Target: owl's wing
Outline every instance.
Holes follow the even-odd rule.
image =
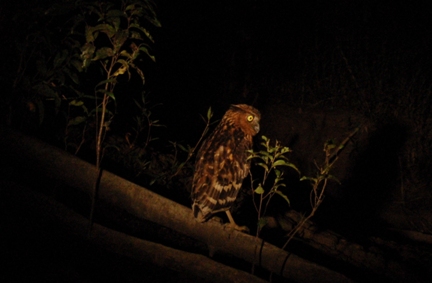
[[[206,221],[212,214],[229,209],[235,200],[242,184],[243,180],[247,175],[249,168],[249,162],[246,161],[246,147],[240,157],[237,153],[240,152],[235,144],[233,139],[227,141],[224,145],[219,144],[215,151],[203,148],[196,165],[196,171],[194,176],[192,197],[194,202],[193,206],[194,215],[201,221]]]

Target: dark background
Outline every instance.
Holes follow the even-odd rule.
[[[221,1],[188,1],[184,2],[168,1],[158,1],[159,17],[163,26],[156,38],[155,51],[158,55],[156,87],[168,113],[172,113],[180,128],[196,120],[196,113],[204,113],[208,106],[212,106],[222,114],[231,103],[248,102],[260,109],[270,111],[275,102],[282,101],[292,105],[304,107],[335,96],[329,105],[320,105],[326,107],[344,107],[349,109],[354,104],[371,100],[378,96],[400,96],[404,94],[385,89],[386,94],[365,90],[361,92],[376,80],[386,81],[389,86],[397,87],[399,80],[411,78],[416,73],[420,78],[427,74],[417,72],[429,72],[428,64],[430,60],[430,34],[427,29],[431,22],[430,12],[423,3],[417,1],[409,3],[402,1]],[[313,80],[321,80],[321,91]],[[308,88],[313,88],[313,92],[304,91]]]
[[[378,233],[386,222],[377,216],[391,204],[397,208],[389,212],[395,219],[408,210],[419,231],[431,233],[432,218],[425,218],[430,211],[431,197],[432,124],[431,39],[432,12],[427,1],[211,1],[156,0],[156,13],[163,27],[151,29],[155,42],[152,48],[157,63],[150,63],[145,71],[146,85],[130,84],[118,94],[126,98],[119,104],[113,132],[123,134],[130,125],[132,109],[125,94],[138,88],[145,90],[152,104],[162,104],[154,108],[154,117],[167,127],[155,130],[155,135],[161,139],[151,145],[162,152],[168,151],[168,140],[194,145],[205,127],[201,117],[211,105],[215,113],[214,118],[219,120],[230,104],[241,103],[251,104],[262,112],[262,133],[293,148],[293,158],[305,174],[312,174],[315,160],[322,156],[322,142],[335,136],[342,138],[360,123],[363,127],[352,150],[338,168],[343,185],[330,194],[315,220],[324,228],[331,228],[356,240]],[[22,127],[23,100],[13,84],[19,63],[17,43],[22,42],[28,32],[40,24],[35,14],[48,8],[53,1],[19,1],[3,1],[0,5],[0,47],[2,59],[0,66],[0,81],[2,85],[0,112],[1,121],[12,124],[17,128],[51,141],[52,123]],[[45,230],[21,249],[11,265],[20,262],[27,251],[31,260],[25,261],[27,267],[37,261],[43,249],[30,250],[40,242],[51,253],[61,253],[49,227],[45,238]],[[300,209],[308,206],[308,192],[289,195],[294,207]],[[71,248],[61,260],[74,259],[69,272],[85,272]],[[98,253],[106,256],[105,252],[97,251],[85,263],[93,264],[98,261]],[[36,228],[17,227],[20,234],[35,232]],[[178,197],[178,191],[159,190],[167,196]],[[396,221],[397,228],[414,229],[401,221]],[[179,198],[186,203],[187,188],[175,187],[184,191]],[[105,273],[103,266],[97,265],[96,272]],[[127,273],[128,269],[121,265],[117,271]],[[15,237],[18,244],[26,236]],[[118,258],[114,258],[110,264],[115,267]],[[85,243],[78,243],[81,249],[86,250]],[[17,228],[12,220],[7,227]],[[91,279],[96,282],[101,278],[95,275]],[[12,239],[17,235],[12,231],[9,235]],[[39,275],[45,271],[34,271]]]

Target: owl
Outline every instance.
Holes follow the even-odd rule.
[[[261,116],[258,110],[246,104],[232,105],[222,118],[219,124],[208,138],[203,143],[197,154],[194,174],[192,186],[192,208],[195,218],[200,222],[205,222],[216,213],[225,211],[232,227],[238,230],[245,230],[244,227],[237,226],[229,210],[234,202],[241,187],[243,180],[247,175],[250,167],[250,163],[247,150],[252,149],[252,137],[258,133],[260,129],[259,123]]]

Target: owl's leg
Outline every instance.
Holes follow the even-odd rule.
[[[230,222],[231,223],[227,223],[226,225],[233,229],[243,232],[247,233],[249,232],[249,228],[245,226],[238,226],[235,222],[229,210],[227,210],[225,211]]]

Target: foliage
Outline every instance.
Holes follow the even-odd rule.
[[[169,141],[168,149],[162,151],[149,147],[147,141],[151,141],[157,139],[152,137],[148,138],[152,127],[160,127],[159,120],[151,120],[151,106],[142,107],[142,121],[137,120],[139,116],[135,117],[136,125],[131,132],[127,132],[125,137],[115,136],[111,136],[107,142],[108,145],[105,153],[107,161],[113,163],[116,168],[122,167],[137,181],[146,185],[154,185],[168,189],[175,187],[190,189],[190,179],[193,172],[193,164],[191,160],[210,128],[210,126],[218,121],[212,121],[213,113],[210,107],[205,116],[201,116],[205,124],[203,131],[195,146],[186,145],[175,141]],[[136,136],[145,136],[145,142],[135,142],[140,139]]]
[[[114,112],[108,108],[109,103],[116,101],[115,87],[119,82],[119,77],[126,74],[130,81],[133,70],[141,79],[144,85],[145,79],[142,68],[135,63],[140,56],[145,55],[154,61],[156,59],[149,52],[149,43],[153,43],[153,39],[148,30],[141,26],[140,21],[144,18],[159,27],[151,4],[147,1],[123,1],[120,7],[108,2],[99,2],[87,4],[82,7],[82,13],[79,17],[84,17],[76,22],[74,29],[79,30],[81,22],[85,22],[84,31],[85,42],[81,46],[82,69],[86,69],[95,64],[102,76],[102,80],[96,83],[94,87],[94,98],[96,105],[92,113],[96,130],[96,167],[100,166],[102,154],[102,143],[114,116]]]
[[[149,0],[93,1],[66,1],[51,6],[38,16],[45,21],[45,26],[35,30],[27,36],[20,54],[20,61],[14,86],[15,93],[30,93],[27,104],[36,105],[40,125],[46,120],[45,109],[46,100],[54,100],[54,116],[58,116],[63,103],[65,110],[64,144],[66,149],[73,145],[76,155],[86,142],[95,149],[96,163],[99,172],[92,198],[92,204],[90,214],[90,226],[92,222],[104,148],[103,143],[113,121],[119,96],[116,85],[125,81],[132,83],[136,76],[143,86],[145,83],[144,68],[149,61],[154,62],[155,58],[150,52],[150,45],[155,43],[150,31],[141,24],[143,23],[157,27],[161,27],[154,12],[154,4]],[[137,125],[135,133],[137,135],[143,130],[142,125],[143,115],[150,124],[147,132],[146,147],[150,141],[150,129],[160,124],[150,119],[150,112],[142,108],[146,104],[143,98],[143,104],[136,103],[141,112],[136,121]]]
[[[262,142],[260,143],[263,148],[262,150],[256,151],[250,150],[248,159],[252,159],[255,163],[255,164],[263,169],[262,177],[257,180],[253,180],[252,172],[250,175],[253,192],[258,195],[258,205],[254,199],[255,208],[258,213],[258,222],[257,237],[261,229],[266,225],[264,216],[271,200],[274,195],[280,195],[290,206],[290,201],[280,188],[287,186],[283,183],[284,177],[284,171],[280,168],[285,167],[289,167],[300,173],[296,166],[290,162],[286,156],[291,150],[287,147],[281,146],[280,142],[276,141],[273,147],[271,144],[271,140],[264,136],[262,136]],[[255,188],[254,182],[258,180],[258,184]]]
[[[138,113],[133,119],[133,124],[128,132],[127,130],[124,136],[113,135],[108,138],[105,144],[104,154],[111,163],[115,163],[117,168],[119,164],[120,166],[131,173],[135,177],[137,177],[148,170],[151,164],[151,153],[152,149],[149,148],[150,143],[158,139],[157,137],[153,137],[152,132],[154,128],[165,127],[159,120],[153,118],[152,110],[161,104],[152,105],[146,98],[145,92],[143,93],[140,100],[132,100],[138,109]]]
[[[124,0],[120,1],[63,1],[41,11],[35,16],[40,24],[33,28],[22,42],[18,41],[20,59],[14,86],[15,93],[29,93],[25,101],[36,105],[40,125],[48,120],[46,106],[52,107],[56,119],[64,118],[65,123],[63,138],[66,150],[72,148],[76,154],[85,143],[96,146],[96,165],[100,165],[103,140],[114,118],[119,94],[114,91],[119,83],[127,81],[132,84],[145,83],[144,71],[149,62],[154,62],[155,58],[150,51],[154,40],[147,26],[161,27],[154,12],[154,4],[149,0]],[[47,100],[55,103],[48,104]],[[137,87],[139,94],[141,89]],[[134,97],[133,92],[130,97]]]
[[[256,151],[251,150],[249,158],[255,161],[256,166],[262,168],[262,176],[256,180],[253,179],[252,173],[250,173],[251,183],[252,189],[258,197],[258,204],[254,201],[255,208],[258,214],[257,228],[256,237],[258,237],[262,229],[267,223],[266,211],[271,203],[270,201],[275,194],[281,196],[290,206],[290,201],[286,195],[279,189],[286,186],[284,182],[284,171],[280,168],[287,167],[294,169],[299,174],[301,173],[294,164],[290,162],[286,156],[291,150],[287,147],[281,146],[277,140],[272,147],[270,139],[262,135],[262,141],[260,144],[263,149]],[[331,170],[338,159],[340,153],[359,129],[357,128],[351,133],[338,145],[332,140],[327,141],[324,145],[325,158],[322,165],[315,164],[317,168],[317,174],[315,177],[303,176],[299,180],[309,182],[311,186],[310,199],[311,210],[306,217],[302,218],[286,235],[287,239],[282,248],[283,250],[298,232],[299,233],[308,220],[313,217],[324,199],[325,193],[329,180],[333,180],[339,183],[338,179],[331,174]],[[254,266],[252,266],[252,274],[254,271]],[[258,185],[254,184],[258,181]],[[273,176],[273,178],[268,177]]]
[[[302,181],[307,181],[311,184],[310,200],[311,210],[307,216],[305,217],[286,235],[287,239],[282,249],[285,249],[288,244],[293,238],[303,227],[307,221],[313,217],[325,198],[325,191],[330,180],[335,181],[340,184],[339,180],[330,173],[332,169],[338,159],[341,152],[354,135],[358,132],[359,128],[357,128],[347,136],[340,144],[336,144],[333,140],[328,140],[324,145],[323,151],[325,155],[324,161],[322,165],[315,164],[317,169],[316,177],[304,176],[299,179]]]
[[[183,167],[184,165],[188,163],[198,148],[198,147],[210,128],[211,125],[217,122],[217,121],[210,122],[213,116],[213,113],[211,107],[209,107],[205,119],[202,115],[201,117],[205,124],[206,124],[202,134],[201,135],[199,139],[193,148],[188,147],[186,148],[180,144],[174,143],[172,143],[177,153],[177,146],[181,150],[188,153],[187,156],[186,160],[178,164],[178,166],[175,166],[177,169],[171,177],[173,177],[177,175]]]
[[[80,53],[80,46],[79,42],[69,36],[57,26],[58,22],[50,15],[45,14],[38,8],[29,16],[25,11],[17,15],[16,20],[22,21],[22,17],[29,17],[28,21],[34,23],[15,37],[14,43],[17,61],[16,73],[12,85],[13,99],[20,104],[22,103],[28,106],[33,104],[34,108],[33,112],[37,113],[37,125],[38,127],[46,120],[50,118],[47,114],[46,107],[47,103],[51,107],[50,111],[57,115],[61,112],[63,100],[71,96],[83,95],[77,88],[80,82],[78,73],[82,71]],[[22,113],[16,113],[14,119],[19,120]],[[19,23],[15,24],[19,27]]]
[[[210,106],[205,117],[201,116],[201,117],[205,124],[205,126],[201,135],[194,147],[190,147],[189,145],[183,145],[177,142],[170,142],[173,150],[173,153],[169,155],[159,155],[155,161],[158,162],[153,162],[148,173],[146,174],[151,174],[152,180],[151,178],[150,184],[157,183],[166,186],[173,182],[177,178],[185,178],[189,179],[193,169],[193,165],[191,160],[201,144],[201,142],[208,132],[211,125],[218,121],[211,121],[213,116],[213,112]],[[186,188],[191,188],[188,181],[182,181]]]

